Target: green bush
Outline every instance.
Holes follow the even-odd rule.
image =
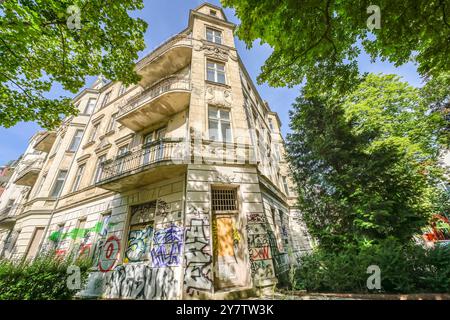
[[[80,277],[81,287],[85,283],[88,274],[88,270],[91,265],[90,261],[86,260],[75,260],[69,257],[65,258],[57,257],[53,255],[46,255],[38,257],[32,261],[23,260],[19,261],[0,260],[0,300],[42,300],[71,299],[77,290],[68,289],[67,282],[68,275],[67,271],[69,266],[74,265],[80,267]]]
[[[413,244],[401,245],[393,241],[384,241],[379,244],[368,246],[364,248],[346,248],[339,252],[327,252],[319,249],[308,255],[303,256],[295,275],[295,289],[305,289],[312,292],[341,292],[364,293],[375,291],[369,290],[366,283],[369,276],[366,269],[371,265],[378,265],[381,271],[381,289],[376,291],[387,293],[437,293],[450,292],[450,247],[443,247],[428,249]]]

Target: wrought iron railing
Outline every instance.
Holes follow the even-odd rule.
[[[165,79],[159,82],[153,86],[134,96],[127,100],[123,106],[119,108],[118,117],[119,118],[124,115],[135,109],[139,108],[143,104],[150,101],[163,94],[170,91],[179,90],[191,90],[191,84],[190,79],[182,79],[173,76]]]
[[[186,144],[180,139],[162,139],[142,146],[142,149],[126,153],[102,164],[102,172],[99,181],[96,183],[102,183],[106,181],[112,180],[122,176],[133,174],[144,170],[153,165],[164,162],[173,163],[181,163],[184,161],[185,149]]]

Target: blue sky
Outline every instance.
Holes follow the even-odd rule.
[[[147,48],[140,53],[140,57],[144,56],[168,38],[184,29],[187,25],[189,10],[205,2],[200,0],[175,0],[153,1],[145,0],[145,9],[132,15],[142,18],[149,24],[145,37]],[[13,127],[7,129],[0,126],[0,165],[10,160],[16,159],[25,151],[29,138],[40,129],[36,123],[20,123]],[[257,86],[263,99],[267,100],[272,110],[278,113],[283,124],[282,129],[284,136],[289,130],[289,110],[299,92],[299,87],[289,88],[272,88],[264,84]],[[387,62],[377,62],[372,64],[367,56],[363,54],[358,61],[362,72],[389,73],[394,73],[401,76],[412,85],[421,87],[421,80],[414,65],[410,63],[398,68]],[[256,78],[264,61],[271,55],[271,49],[268,45],[260,46],[256,41],[252,49],[247,50],[245,44],[236,38],[236,45],[239,53],[256,86]],[[50,95],[56,97],[64,95],[69,97],[73,95],[62,90],[60,86],[56,85]],[[234,15],[234,10],[225,9],[226,17],[232,22],[238,24],[239,20]],[[86,80],[87,87],[93,82],[94,78],[90,77]],[[219,0],[209,0],[213,4],[220,5]]]

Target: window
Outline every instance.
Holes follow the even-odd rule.
[[[210,9],[210,15],[212,16],[216,16],[217,14],[218,13],[214,10]]]
[[[98,123],[94,125],[90,133],[89,140],[88,142],[92,142],[95,141],[97,135],[98,129],[100,124]]]
[[[90,98],[88,101],[88,102],[84,111],[84,114],[89,115],[93,113],[95,107],[96,101],[96,99],[94,98]]]
[[[129,229],[127,245],[125,252],[125,256],[126,262],[134,262],[146,260],[149,260],[150,252],[150,243],[153,237],[154,219],[156,208],[156,201],[152,201],[141,205],[131,207],[130,227]]]
[[[274,128],[272,119],[269,119],[269,127],[272,132],[274,131]]]
[[[63,135],[59,137],[58,141],[55,145],[52,151],[52,156],[56,154],[60,147],[64,138],[64,135]]]
[[[119,89],[119,93],[118,95],[120,96],[124,94],[127,88],[125,88],[127,87],[123,84],[122,83]]]
[[[288,185],[287,178],[288,177],[284,176],[283,175],[282,180],[286,195],[290,196],[288,195],[290,194]]]
[[[117,154],[117,164],[116,171],[117,173],[121,173],[124,168],[125,158],[125,156],[128,152],[128,145],[122,147],[120,147]]]
[[[110,99],[111,91],[108,91],[105,95],[102,102],[101,108],[105,107],[108,103]]]
[[[237,188],[212,188],[212,207],[213,211],[217,212],[218,211],[222,212],[227,211],[238,211],[237,196]]]
[[[70,146],[68,150],[69,151],[73,152],[77,150],[80,144],[82,137],[83,134],[83,130],[79,129],[75,131],[75,133],[71,142]]]
[[[103,171],[103,162],[105,162],[107,156],[103,155],[98,159],[97,164],[97,166],[96,171],[94,177],[94,183],[96,183],[100,181]]]
[[[208,113],[209,125],[209,139],[211,140],[223,142],[232,142],[232,137],[230,117],[230,113],[229,111],[213,107],[209,107]]]
[[[9,199],[6,206],[8,208],[9,207],[10,209],[13,205],[15,201],[15,199]]]
[[[59,197],[60,194],[66,178],[67,172],[67,170],[60,170],[55,181],[51,194],[51,197]]]
[[[213,62],[209,62],[211,61],[207,62],[207,80],[210,81],[224,84],[226,83],[225,72],[225,66],[223,63]]]
[[[35,195],[38,195],[41,191],[47,176],[47,173],[45,173],[42,177],[40,181],[37,189]]]
[[[78,167],[75,178],[72,189],[72,193],[73,192],[77,191],[80,185],[81,180],[84,172],[85,166],[84,164]]]
[[[44,227],[39,227],[35,228],[33,236],[26,254],[26,259],[33,259],[36,255],[38,253],[39,245],[41,241],[44,234]]]
[[[207,41],[209,41],[218,44],[222,44],[222,33],[221,31],[210,28],[206,28],[206,35]]]
[[[112,115],[109,123],[107,132],[108,132],[112,131],[116,129],[116,121],[117,113],[116,113]]]

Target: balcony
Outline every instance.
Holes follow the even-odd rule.
[[[14,217],[20,214],[21,210],[23,207],[20,205],[15,204],[11,206],[9,206],[1,210],[0,211],[0,225],[9,225],[14,224],[15,220],[15,218]]]
[[[168,40],[147,56],[137,63],[136,68],[136,72],[142,76],[141,80],[139,83],[141,86],[146,87],[152,84],[158,80],[176,72],[177,71],[190,64],[192,55],[192,38],[187,35],[176,35]]]
[[[44,161],[42,160],[36,160],[26,165],[25,168],[21,169],[19,174],[15,181],[13,182],[17,185],[28,186],[33,186],[37,179],[42,168]]]
[[[33,149],[36,150],[49,153],[54,143],[55,143],[56,137],[56,132],[52,131],[45,131],[36,143],[34,144]]]
[[[184,162],[185,148],[186,144],[180,139],[163,139],[143,146],[142,149],[127,153],[103,164],[100,178],[96,185],[101,188],[109,190],[121,192],[158,181],[175,177],[186,171],[186,165]]]
[[[191,87],[190,79],[180,79],[176,77],[170,77],[158,83],[154,86],[136,95],[127,101],[126,104],[119,109],[119,113],[116,120],[123,125],[134,131],[139,131],[149,127],[149,126],[158,122],[165,118],[181,111],[187,107],[190,101]]]

